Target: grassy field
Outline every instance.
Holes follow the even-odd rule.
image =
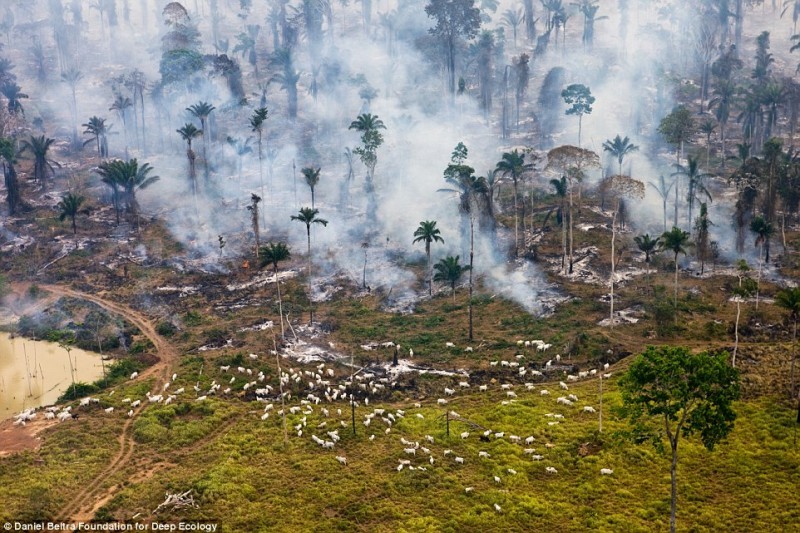
[[[170,519],[218,520],[229,531],[459,531],[644,531],[663,530],[668,526],[669,486],[668,458],[648,445],[636,446],[614,435],[625,426],[612,411],[619,401],[614,377],[604,385],[604,432],[599,434],[597,416],[581,412],[580,405],[600,406],[596,379],[570,387],[581,400],[573,407],[557,406],[558,385],[541,385],[531,392],[517,386],[517,400],[502,406],[505,395],[495,383],[488,392],[457,393],[447,407],[477,425],[506,433],[504,438],[480,442],[481,429],[451,420],[449,439],[445,433],[444,410],[429,399],[416,409],[411,401],[358,407],[356,437],[346,428],[339,428],[342,439],[335,450],[323,450],[309,439],[350,419],[346,403],[339,417],[333,408],[328,419],[315,407],[310,415],[288,415],[289,426],[308,421],[301,438],[290,427],[288,444],[283,444],[281,419],[275,413],[263,422],[261,404],[224,400],[149,407],[135,423],[135,459],[107,482],[121,487],[97,512],[97,518],[127,520],[139,512],[146,516],[163,500],[164,493],[193,489],[200,508],[165,515]],[[737,403],[738,420],[732,436],[712,453],[690,440],[682,442],[679,469],[679,526],[686,531],[787,531],[800,521],[800,512],[794,504],[800,480],[800,454],[792,439],[793,412],[774,400],[766,397]],[[99,471],[113,450],[120,419],[99,416],[64,425],[49,434],[40,452],[24,454],[3,460],[0,472],[0,520],[49,517],[74,489]],[[387,435],[379,417],[367,428],[361,421],[375,407],[406,411]],[[525,445],[511,443],[509,436],[536,437],[532,446],[544,459],[536,462],[523,452]],[[404,454],[400,437],[429,448],[434,465],[420,449],[415,457]],[[428,470],[395,470],[401,458]],[[613,468],[613,476],[600,476],[600,468]],[[336,455],[347,457],[347,467],[336,462]],[[551,396],[540,396],[540,388],[551,389]],[[463,466],[454,462],[455,455],[466,458]],[[558,474],[545,473],[546,466],[556,467]],[[490,458],[479,459],[478,451],[488,451]],[[550,418],[546,414],[563,414],[563,419]],[[468,439],[459,438],[462,431],[470,431]],[[328,428],[314,428],[324,420]]]

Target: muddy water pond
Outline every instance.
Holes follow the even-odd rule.
[[[72,381],[90,383],[102,378],[103,372],[101,355],[73,348],[68,352],[57,344],[18,337],[12,338],[8,333],[0,333],[0,420],[4,420],[25,409],[36,406],[51,405],[68,388]]]

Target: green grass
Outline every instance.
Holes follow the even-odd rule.
[[[379,418],[367,429],[361,422],[374,405],[357,409],[357,436],[340,427],[341,442],[334,451],[324,451],[310,440],[311,433],[324,434],[314,426],[325,420],[318,407],[308,417],[303,437],[297,437],[290,426],[301,422],[302,414],[288,416],[289,444],[283,447],[281,420],[275,411],[267,421],[260,421],[261,404],[219,400],[148,406],[136,422],[137,445],[135,463],[164,462],[170,465],[151,477],[129,482],[100,510],[103,517],[127,519],[137,512],[147,513],[162,501],[164,492],[193,489],[201,508],[170,513],[170,518],[219,520],[227,531],[289,530],[452,531],[641,531],[664,530],[668,525],[669,491],[669,460],[649,445],[635,446],[613,436],[625,426],[612,412],[619,400],[612,378],[604,395],[604,433],[597,433],[597,416],[555,404],[558,388],[548,384],[552,396],[517,389],[518,401],[501,406],[505,396],[496,384],[489,393],[458,393],[447,407],[479,425],[506,432],[506,439],[479,442],[479,431],[452,420],[450,438],[445,437],[444,411],[431,399],[416,410],[409,401],[383,407],[407,409],[387,436]],[[794,503],[800,479],[800,454],[792,444],[792,410],[766,397],[737,403],[738,420],[733,434],[712,453],[693,440],[681,441],[678,520],[681,530],[776,531],[800,520],[800,513]],[[0,499],[9,503],[0,510],[0,519],[8,519],[25,510],[44,485],[52,508],[100,469],[115,449],[116,424],[90,419],[91,435],[77,425],[60,425],[37,454],[27,453],[0,462]],[[427,471],[396,471],[398,460],[406,458],[400,436],[430,448],[436,463],[431,467],[420,450],[412,463],[429,467]],[[570,387],[584,405],[599,407],[595,381]],[[508,435],[535,436],[534,448],[546,459],[533,462]],[[141,439],[143,426],[161,427],[145,445]],[[546,413],[564,413],[562,423],[549,427]],[[447,447],[467,461],[461,466],[441,452]],[[594,453],[583,457],[578,453],[583,443],[591,443]],[[333,407],[327,426],[338,426],[339,419]],[[346,455],[349,466],[342,467],[333,456]],[[613,468],[614,476],[600,476],[599,468]],[[545,466],[555,466],[559,474],[546,474]],[[472,433],[466,441],[457,435],[466,429]],[[478,459],[481,449],[490,453],[490,459]],[[347,405],[341,405],[344,420],[349,420]],[[424,442],[425,434],[435,437],[435,444]],[[494,512],[494,502],[502,506],[502,514]]]

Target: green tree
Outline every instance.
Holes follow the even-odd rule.
[[[713,89],[713,97],[709,103],[709,107],[713,108],[715,117],[720,125],[720,140],[721,146],[720,157],[722,167],[724,171],[726,158],[725,143],[725,128],[730,117],[730,113],[736,97],[736,84],[730,80],[720,80],[715,85]]]
[[[320,224],[324,227],[328,225],[328,221],[317,217],[319,210],[307,207],[300,208],[299,215],[292,215],[290,220],[295,220],[305,224],[307,232],[307,248],[308,252],[307,259],[307,273],[309,288],[310,323],[313,323],[313,304],[311,298],[311,228],[312,224]]]
[[[477,36],[481,24],[480,11],[475,5],[474,0],[431,0],[425,8],[426,15],[435,20],[435,27],[428,29],[429,33],[441,41],[445,52],[445,64],[448,77],[448,88],[451,100],[455,97],[456,87],[456,54],[460,37],[470,40]]]
[[[522,7],[518,7],[515,9],[507,9],[503,14],[501,18],[501,22],[512,30],[513,42],[514,49],[516,50],[517,45],[518,27],[522,24],[524,17],[524,13]]]
[[[649,181],[650,186],[657,191],[662,201],[664,231],[667,232],[667,203],[669,194],[671,189],[675,184],[675,180],[667,187],[666,181],[663,175],[660,175],[658,184]]]
[[[515,255],[519,254],[519,219],[518,190],[519,182],[524,179],[526,173],[533,171],[534,167],[534,163],[525,163],[525,153],[515,149],[510,152],[504,152],[501,157],[501,160],[497,163],[495,171],[500,173],[505,178],[511,178],[513,189],[514,212],[515,232]]]
[[[674,288],[674,298],[675,320],[677,323],[677,306],[678,284],[678,271],[679,273],[678,258],[679,254],[686,254],[689,243],[689,234],[677,227],[673,227],[671,231],[663,233],[661,237],[661,250],[673,252],[674,256],[675,269]]]
[[[756,236],[755,245],[759,247],[759,268],[757,280],[756,301],[756,309],[758,309],[759,301],[760,282],[763,266],[763,257],[765,248],[769,251],[766,245],[774,233],[774,228],[772,224],[768,222],[764,217],[759,215],[755,217],[751,220],[750,229]],[[769,263],[769,257],[767,254],[766,262]]]
[[[123,131],[125,146],[125,157],[128,158],[128,125],[127,120],[128,110],[134,105],[129,97],[125,97],[118,94],[115,100],[109,109],[111,111],[116,111],[123,125]]]
[[[275,51],[269,60],[270,67],[274,69],[275,73],[270,80],[280,84],[287,94],[287,112],[290,119],[296,119],[298,110],[298,94],[297,87],[300,77],[300,72],[296,70],[294,63],[294,56],[291,48],[280,48]]]
[[[9,208],[9,215],[13,216],[17,213],[18,209],[23,206],[23,203],[20,191],[19,182],[15,167],[16,161],[16,155],[15,142],[10,138],[0,137],[0,160],[3,166],[4,180],[7,193],[7,201]]]
[[[795,396],[795,363],[797,356],[797,345],[796,347],[798,319],[800,318],[800,288],[795,287],[784,289],[778,292],[775,297],[775,304],[789,312],[789,318],[793,323],[792,348],[789,396],[792,400]],[[798,414],[800,417],[800,405],[798,405]]]
[[[282,308],[282,301],[278,276],[278,266],[280,262],[286,261],[291,258],[290,250],[286,244],[281,242],[276,243],[271,242],[260,249],[261,264],[261,268],[268,265],[272,265],[275,277],[275,284],[277,292],[281,329],[281,333],[282,339],[285,335]]]
[[[678,106],[669,114],[662,119],[659,125],[658,130],[668,143],[676,147],[676,165],[680,166],[684,143],[690,140],[695,128],[691,113],[685,106]],[[679,187],[680,188],[679,182],[676,178],[675,185],[675,213],[674,226],[678,226]]]
[[[249,119],[249,124],[252,132],[256,133],[258,149],[259,165],[259,174],[262,199],[264,196],[263,168],[263,135],[264,123],[268,117],[268,111],[266,107],[261,107],[254,110],[253,114]]]
[[[384,140],[382,135],[379,130],[385,130],[386,127],[383,121],[376,115],[368,113],[358,115],[356,120],[351,123],[348,129],[356,130],[362,134],[361,139],[362,145],[352,151],[359,156],[362,162],[368,168],[367,181],[371,183],[374,177],[374,170],[377,163],[377,149],[382,145]]]
[[[653,238],[648,234],[644,234],[639,236],[635,236],[634,239],[638,249],[645,254],[645,262],[647,266],[647,273],[649,274],[651,259],[652,256],[659,251],[660,237]]]
[[[72,101],[73,137],[72,142],[77,145],[78,139],[77,126],[78,128],[78,115],[76,93],[78,84],[83,78],[81,71],[74,67],[66,70],[61,73],[61,80],[69,86],[71,91]]]
[[[317,168],[311,167],[306,167],[300,170],[303,175],[305,182],[309,186],[311,193],[311,197],[312,209],[315,208],[315,189],[319,182],[321,169],[318,166]]]
[[[244,31],[237,36],[238,43],[232,50],[232,54],[241,53],[242,57],[243,58],[247,57],[248,61],[254,69],[254,75],[258,78],[259,74],[257,62],[256,45],[260,29],[260,25],[246,25],[246,34]]]
[[[8,112],[14,115],[20,114],[24,116],[25,112],[21,100],[29,98],[28,94],[22,92],[22,88],[14,82],[6,81],[0,87],[0,92],[6,99]]]
[[[447,256],[434,265],[435,272],[433,280],[439,282],[444,282],[450,285],[453,298],[453,302],[455,305],[455,286],[459,281],[464,273],[470,270],[469,265],[459,265],[459,256]]]
[[[111,188],[117,212],[117,222],[119,222],[119,210],[123,201],[131,220],[135,222],[137,231],[139,230],[139,210],[136,192],[142,190],[159,181],[160,177],[149,175],[154,169],[147,163],[140,164],[135,158],[127,161],[119,160],[105,161],[100,164],[97,171],[101,176],[103,182]]]
[[[591,93],[590,88],[582,84],[570,84],[562,91],[561,95],[565,103],[569,106],[565,112],[566,115],[577,115],[579,120],[578,141],[579,148],[581,143],[582,116],[591,114],[593,110],[592,105],[596,99]]]
[[[84,146],[95,141],[97,147],[98,157],[99,161],[108,156],[108,145],[107,138],[110,128],[105,123],[106,118],[102,118],[95,116],[91,116],[87,122],[81,125],[85,128],[83,133],[92,137],[83,143]]]
[[[670,531],[674,533],[676,529],[678,444],[682,436],[698,435],[704,446],[710,451],[732,431],[736,415],[732,405],[740,396],[739,372],[728,365],[723,354],[710,354],[706,351],[693,356],[685,347],[650,346],[636,359],[619,383],[622,394],[622,413],[632,423],[632,435],[636,442],[650,441],[659,448],[663,450],[663,438],[667,439],[671,452],[671,486]]]
[[[22,140],[20,153],[26,152],[30,152],[34,159],[34,177],[41,185],[44,191],[47,189],[47,177],[48,173],[55,173],[54,166],[60,167],[60,164],[50,159],[48,155],[49,151],[56,139],[48,138],[43,135],[41,136],[32,136],[30,140]]]
[[[698,130],[706,136],[706,167],[709,167],[710,163],[711,137],[716,129],[717,126],[713,120],[709,118],[700,123]]]
[[[209,166],[207,156],[207,152],[208,136],[204,133],[208,131],[206,127],[207,121],[210,115],[216,108],[212,105],[205,101],[201,101],[185,109],[199,120],[201,125],[201,134],[203,137],[203,142],[202,146],[203,150],[204,176],[206,184],[208,186],[209,178]]]
[[[699,159],[691,156],[687,158],[687,165],[676,165],[677,170],[673,175],[681,175],[686,176],[688,183],[687,197],[688,211],[688,224],[690,228],[692,224],[692,220],[693,204],[703,196],[710,202],[712,198],[710,193],[705,186],[705,180],[713,176],[713,174],[701,172],[699,165]]]
[[[602,146],[604,151],[609,152],[611,156],[617,159],[619,167],[619,175],[623,174],[622,169],[623,161],[627,155],[633,152],[638,151],[639,147],[630,142],[628,135],[623,138],[617,134],[613,140],[610,139],[605,141]]]
[[[425,220],[421,222],[419,226],[414,232],[414,238],[412,243],[425,242],[425,250],[427,261],[427,275],[429,283],[429,295],[432,295],[432,286],[433,276],[431,258],[431,244],[434,242],[444,242],[440,231],[436,226],[436,221]]]
[[[709,258],[711,252],[710,245],[710,226],[713,225],[708,216],[707,204],[703,201],[700,205],[700,213],[695,222],[694,231],[695,229],[695,239],[694,239],[696,254],[701,266],[701,276],[704,272],[704,267],[706,262]]]
[[[74,236],[77,233],[76,220],[78,214],[89,212],[85,209],[81,209],[81,206],[86,199],[82,196],[69,192],[61,198],[61,201],[57,204],[57,208],[59,211],[59,220],[63,222],[66,218],[70,218]]]
[[[193,139],[203,135],[203,130],[198,129],[191,123],[186,123],[185,125],[176,131],[187,144],[187,157],[189,164],[189,177],[195,202],[196,202],[197,193],[196,172],[196,168],[195,163],[196,159],[196,155],[192,148],[192,143]]]

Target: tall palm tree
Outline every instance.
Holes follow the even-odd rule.
[[[176,131],[187,144],[187,156],[189,164],[189,177],[195,201],[196,202],[197,191],[196,180],[196,169],[195,165],[196,155],[192,148],[192,140],[197,137],[201,136],[203,134],[203,130],[198,129],[191,123],[186,123],[185,125]]]
[[[295,220],[305,224],[307,232],[307,248],[308,252],[307,259],[307,273],[309,288],[310,323],[313,323],[313,304],[311,298],[311,224],[320,224],[324,227],[328,225],[328,221],[317,217],[319,212],[316,208],[303,207],[300,210],[298,215],[292,215],[290,220]]]
[[[415,231],[412,243],[416,243],[421,241],[425,243],[425,249],[427,260],[427,267],[429,286],[429,295],[432,295],[432,286],[433,276],[431,260],[431,244],[434,242],[444,242],[440,231],[436,226],[437,222],[426,220],[420,222],[419,226]]]
[[[14,141],[10,138],[0,137],[0,159],[2,162],[4,178],[7,194],[7,201],[9,208],[9,215],[13,216],[23,204],[20,192],[19,183],[15,167],[17,154]]]
[[[638,236],[634,236],[634,240],[638,249],[645,254],[645,262],[647,266],[647,274],[649,275],[650,270],[651,256],[658,252],[658,248],[660,243],[660,237],[653,238],[648,234]]]
[[[617,159],[619,167],[619,174],[622,175],[622,167],[625,157],[632,152],[638,151],[639,147],[630,142],[628,135],[621,139],[620,135],[616,135],[614,139],[605,141],[602,146],[604,151],[608,152]]]
[[[459,196],[459,210],[463,213],[468,215],[470,234],[470,261],[468,267],[469,277],[468,326],[468,339],[473,341],[473,292],[474,240],[474,226],[475,216],[479,211],[486,212],[486,204],[492,200],[488,196],[488,187],[485,178],[475,176],[473,168],[462,164],[449,166],[447,170],[458,169],[456,173],[448,172],[446,180],[455,189],[440,189],[441,192],[456,192]]]
[[[238,43],[232,50],[232,54],[241,53],[242,57],[243,58],[247,57],[248,61],[254,69],[255,76],[258,77],[259,75],[256,50],[257,39],[261,28],[260,25],[246,25],[246,34],[244,31],[237,36]]]
[[[664,176],[660,175],[658,184],[651,182],[648,183],[652,188],[656,190],[662,200],[663,210],[663,216],[664,232],[667,232],[667,203],[671,189],[675,184],[675,179],[667,187]]]
[[[0,86],[0,92],[7,100],[7,109],[12,115],[20,114],[24,116],[24,108],[20,100],[30,98],[27,94],[22,92],[21,87],[14,82],[7,81]]]
[[[298,98],[297,84],[300,78],[300,73],[295,69],[293,53],[291,48],[280,48],[275,51],[270,60],[270,67],[277,71],[270,80],[278,82],[287,94],[287,111],[290,119],[297,118]]]
[[[383,137],[379,130],[386,130],[384,122],[376,115],[369,113],[362,113],[349,125],[348,129],[356,130],[362,134],[361,139],[362,145],[353,150],[353,153],[357,154],[368,170],[367,177],[367,181],[370,187],[374,177],[374,172],[377,161],[377,150],[383,142]]]
[[[209,175],[209,168],[206,148],[208,141],[207,136],[204,132],[208,131],[206,125],[208,119],[212,111],[216,109],[215,106],[203,101],[196,103],[185,109],[199,120],[201,125],[201,135],[203,135],[203,153],[204,171],[205,169],[204,178],[207,186],[208,185]]]
[[[239,187],[241,187],[243,171],[243,164],[244,158],[247,154],[252,152],[250,145],[251,138],[241,139],[228,136],[226,141],[233,149],[237,157],[238,177]],[[237,194],[237,208],[239,200]]]
[[[81,206],[86,199],[82,196],[69,192],[61,198],[61,200],[57,205],[57,209],[60,211],[58,220],[63,221],[67,218],[71,218],[71,223],[74,236],[77,232],[76,221],[77,214],[86,213],[86,209],[82,210]]]
[[[674,284],[674,297],[675,319],[677,324],[677,306],[678,284],[678,271],[679,273],[678,258],[679,254],[686,254],[689,243],[689,233],[677,227],[673,227],[671,231],[663,233],[661,237],[661,250],[674,252],[675,273]]]
[[[504,12],[501,18],[501,22],[512,30],[514,48],[516,51],[517,43],[518,28],[523,21],[524,17],[523,9],[521,7],[517,7],[517,9],[509,9]]]
[[[434,267],[436,271],[433,278],[434,281],[447,283],[450,285],[453,298],[453,302],[455,305],[455,286],[461,278],[463,273],[470,270],[469,265],[459,265],[459,255],[455,256],[448,256],[440,260]]]
[[[319,182],[321,169],[318,166],[317,168],[311,167],[306,167],[300,170],[304,177],[306,183],[309,187],[311,192],[311,197],[312,209],[315,208],[315,189]]]
[[[262,199],[264,196],[263,167],[263,149],[262,145],[263,139],[263,131],[264,123],[268,116],[268,111],[266,107],[261,107],[254,110],[253,114],[249,119],[249,124],[253,133],[256,133],[258,149],[259,165],[259,174]]]
[[[692,214],[695,201],[699,201],[701,195],[706,197],[710,202],[712,198],[704,183],[705,179],[713,176],[712,174],[701,172],[699,165],[699,159],[690,155],[687,160],[687,165],[675,164],[677,171],[672,175],[685,175],[688,181],[687,197],[688,211],[688,222],[690,229],[692,224]]]
[[[723,170],[725,169],[726,154],[725,149],[725,128],[730,117],[731,110],[735,100],[737,88],[735,82],[728,80],[720,80],[713,89],[713,97],[709,103],[709,107],[714,109],[714,114],[720,126],[720,138],[721,146],[720,157]]]
[[[55,173],[54,166],[58,167],[62,166],[48,157],[48,153],[56,139],[48,138],[43,135],[41,136],[32,136],[30,140],[22,140],[20,154],[27,151],[30,152],[34,159],[34,178],[41,184],[43,189],[47,189],[47,173]]]
[[[568,193],[568,185],[566,177],[563,176],[559,179],[551,179],[549,184],[553,187],[555,196],[559,199],[558,216],[562,230],[562,254],[561,267],[564,273],[567,274],[567,219],[566,204]]]
[[[115,100],[109,109],[111,111],[116,111],[123,125],[123,130],[125,146],[125,156],[127,160],[129,154],[128,149],[128,128],[127,119],[128,109],[134,106],[130,98],[118,94]]]
[[[103,158],[108,157],[108,146],[107,137],[110,130],[110,126],[106,126],[105,122],[106,118],[102,118],[95,116],[89,118],[87,123],[81,124],[84,129],[84,135],[89,135],[91,138],[83,142],[83,147],[90,143],[95,142],[96,144],[98,155],[98,161],[102,161]]]
[[[61,80],[69,85],[72,97],[73,133],[73,143],[77,144],[78,140],[77,125],[78,127],[78,115],[76,94],[77,86],[83,76],[80,70],[74,67],[66,70],[61,73]]]
[[[789,312],[789,318],[793,321],[792,351],[792,355],[790,377],[790,398],[795,398],[795,363],[797,356],[797,349],[796,345],[798,320],[800,319],[800,288],[795,287],[781,290],[776,294],[775,299],[776,304]],[[798,407],[800,414],[800,404]]]
[[[766,220],[763,216],[756,216],[751,221],[750,230],[756,234],[755,245],[759,247],[759,268],[757,280],[756,301],[756,309],[758,309],[759,301],[760,282],[763,265],[763,257],[765,246],[768,242],[774,233],[774,226]],[[766,262],[769,263],[769,258],[767,255]]]
[[[706,135],[706,167],[709,167],[710,162],[711,137],[716,129],[716,124],[713,120],[709,118],[702,122],[701,122],[697,129],[702,133]]]
[[[290,250],[286,244],[281,242],[276,243],[271,242],[260,249],[261,264],[261,268],[267,265],[272,265],[275,276],[275,282],[278,298],[282,339],[285,335],[282,308],[282,302],[278,277],[278,264],[291,258]]]
[[[510,177],[512,181],[513,187],[515,230],[515,255],[517,255],[519,250],[519,219],[518,196],[518,189],[519,181],[524,178],[525,173],[533,170],[534,164],[525,162],[525,153],[515,149],[511,152],[507,152],[503,153],[501,159],[497,164],[495,170],[505,177]]]

